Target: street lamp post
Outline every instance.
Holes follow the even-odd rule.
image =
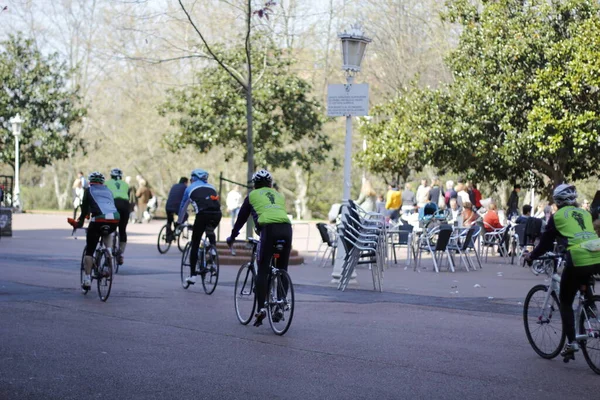
[[[341,40],[343,61],[342,70],[344,70],[346,77],[346,90],[349,91],[354,81],[354,76],[361,70],[360,66],[364,56],[367,44],[371,42],[371,39],[365,36],[362,28],[358,25],[352,25],[350,30],[339,34],[338,36]],[[346,114],[346,121],[345,151],[344,162],[344,178],[343,201],[346,205],[350,199],[351,179],[352,151],[352,115]],[[337,282],[341,276],[343,261],[345,254],[343,244],[338,238],[337,255],[332,275],[333,279],[332,282]]]
[[[21,134],[21,129],[23,121],[18,113],[12,118],[9,121],[12,127],[12,132],[15,138],[15,181],[12,204],[14,209],[18,212],[22,211],[21,210],[20,196],[19,179],[19,138]]]
[[[341,39],[343,62],[342,68],[346,73],[347,86],[351,86],[354,81],[354,77],[360,70],[361,63],[366,49],[367,44],[372,41],[365,36],[360,26],[354,24],[349,31],[341,33],[337,36]],[[350,199],[351,179],[352,136],[352,115],[346,115],[346,122],[345,150],[344,165],[344,182],[343,199],[346,203]]]

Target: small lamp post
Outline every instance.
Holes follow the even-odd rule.
[[[20,196],[19,179],[19,140],[21,133],[21,128],[24,121],[23,121],[17,112],[16,116],[10,119],[9,122],[12,128],[12,132],[15,138],[15,184],[14,189],[13,200],[12,204],[14,209],[18,212],[22,211],[21,210]]]
[[[367,38],[359,25],[352,25],[350,30],[339,34],[338,36],[341,40],[342,48],[343,63],[342,68],[345,72],[347,81],[347,85],[352,85],[354,81],[354,75],[360,72],[360,68],[365,52],[367,44],[371,42],[371,39]],[[347,202],[350,198],[351,178],[352,135],[352,116],[347,114],[346,119],[345,153],[344,164],[344,183],[343,200]]]

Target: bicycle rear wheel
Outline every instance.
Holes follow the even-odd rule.
[[[215,247],[210,246],[204,251],[205,263],[204,262],[205,268],[204,273],[202,273],[202,283],[205,293],[209,295],[213,293],[216,289],[219,277],[219,261],[218,254]],[[213,248],[215,250],[215,254],[213,257],[210,253]]]
[[[181,284],[184,289],[188,288],[190,284],[186,280],[190,270],[190,264],[189,257],[191,249],[191,244],[189,241],[186,245],[182,254],[181,265]]]
[[[191,233],[189,225],[185,224],[182,228],[180,234],[178,235],[177,242],[178,247],[181,252],[183,252],[185,248],[185,247],[190,240],[191,238]]]
[[[83,295],[84,293],[85,296],[90,289],[84,289],[81,286],[83,283],[84,278],[85,274],[84,262],[86,251],[87,246],[84,246],[84,247],[81,260],[80,269],[80,285]]]
[[[160,254],[165,254],[169,249],[172,243],[168,240],[167,235],[167,227],[165,224],[161,229],[158,236],[157,245],[158,250]]]
[[[579,323],[579,332],[585,333],[594,337],[588,337],[586,341],[582,343],[581,348],[585,359],[589,366],[596,374],[600,374],[600,295],[594,295],[585,310],[581,315]],[[590,307],[590,303],[594,305]]]
[[[523,314],[524,325],[527,338],[534,351],[543,358],[547,359],[551,359],[557,356],[563,348],[566,337],[562,329],[562,322],[560,314],[559,300],[554,292],[551,295],[546,306],[544,307],[547,295],[548,287],[544,285],[536,285],[531,289],[527,295],[524,303]]]
[[[113,275],[112,262],[108,257],[107,250],[103,250],[98,258],[97,269],[97,282],[98,294],[101,300],[105,302],[108,298],[110,294],[112,286]]]
[[[242,265],[238,271],[234,287],[234,304],[237,317],[241,324],[246,325],[250,322],[254,314],[256,306],[255,289],[254,291],[256,277],[252,264],[248,262]]]
[[[294,310],[294,288],[289,274],[284,270],[277,270],[269,275],[269,290],[267,300],[268,304],[267,308],[267,312],[270,325],[274,333],[278,335],[282,335],[286,333],[290,326],[293,318]]]

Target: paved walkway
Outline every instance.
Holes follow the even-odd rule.
[[[217,290],[209,297],[198,287],[182,290],[179,277],[181,253],[173,247],[166,255],[159,255],[155,243],[161,222],[131,226],[125,264],[115,278],[110,299],[105,303],[99,302],[95,288],[84,297],[78,287],[83,236],[72,237],[64,215],[15,215],[15,237],[0,239],[0,399],[209,399],[375,399],[532,399],[597,398],[599,378],[591,372],[581,357],[565,366],[560,360],[546,361],[535,355],[524,336],[520,300],[531,286],[543,280],[521,267],[497,264],[491,258],[482,271],[434,274],[429,261],[421,272],[405,270],[403,265],[389,267],[385,272],[384,293],[371,292],[368,269],[358,270],[358,288],[341,293],[329,285],[331,267],[321,268],[312,262],[290,268],[296,291],[296,310],[290,332],[277,338],[267,327],[240,326],[233,312],[233,283],[238,266],[223,266]]]

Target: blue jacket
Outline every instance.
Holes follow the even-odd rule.
[[[183,183],[177,183],[172,186],[170,190],[166,204],[165,209],[168,212],[178,213],[184,194],[187,188],[187,185]]]
[[[193,181],[187,188],[182,199],[178,214],[178,223],[182,223],[186,215],[188,205],[192,205],[196,214],[203,213],[221,213],[218,193],[212,185],[202,181]]]

